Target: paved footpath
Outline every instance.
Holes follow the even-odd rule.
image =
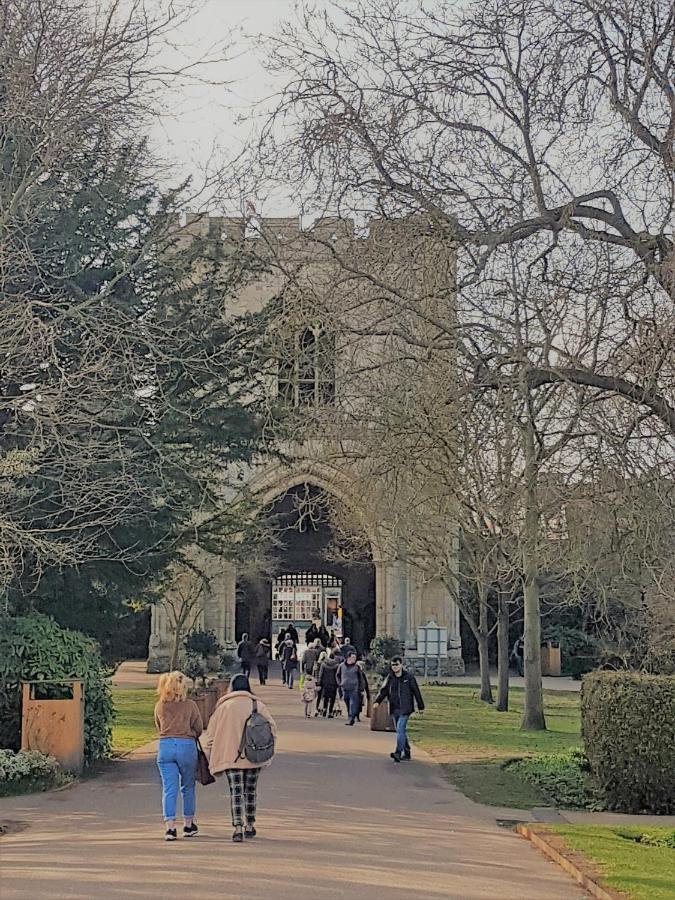
[[[440,897],[460,900],[578,900],[588,895],[521,837],[495,824],[495,812],[465,799],[442,779],[436,764],[419,752],[411,763],[396,765],[388,758],[393,736],[369,731],[366,723],[347,729],[343,720],[304,719],[299,695],[276,684],[258,689],[279,722],[279,751],[272,766],[260,778],[258,837],[241,845],[232,844],[226,783],[219,779],[215,785],[198,788],[198,838],[163,843],[163,824],[159,812],[160,791],[152,744],[132,758],[114,763],[108,773],[60,792],[0,800],[0,821],[16,824],[0,841],[0,898],[99,900],[184,897],[193,900],[292,900],[307,896],[315,900],[433,900]]]

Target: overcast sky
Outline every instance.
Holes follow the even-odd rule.
[[[198,173],[208,162],[215,146],[216,157],[222,159],[236,152],[246,140],[251,125],[244,121],[238,121],[251,103],[269,95],[274,91],[274,83],[263,69],[258,58],[244,38],[243,33],[272,33],[281,19],[293,17],[296,0],[202,0],[201,9],[181,31],[179,37],[185,53],[195,57],[221,55],[223,47],[232,42],[230,61],[212,67],[207,71],[212,79],[228,82],[228,87],[194,84],[173,93],[167,97],[161,117],[153,131],[153,140],[160,154],[175,164],[181,176]]]

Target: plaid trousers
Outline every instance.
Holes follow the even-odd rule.
[[[233,769],[224,770],[229,783],[233,826],[242,826],[246,823],[250,824],[255,823],[257,798],[257,783],[261,768],[243,769]]]

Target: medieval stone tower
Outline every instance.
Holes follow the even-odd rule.
[[[429,229],[421,219],[375,220],[360,234],[351,220],[323,217],[305,232],[295,218],[248,220],[190,215],[181,229],[186,240],[198,236],[212,241],[226,262],[243,254],[260,260],[259,274],[223,301],[228,317],[272,308],[272,345],[278,347],[278,361],[268,376],[270,398],[296,410],[299,432],[286,439],[282,454],[258,461],[244,477],[261,511],[298,519],[301,504],[314,497],[331,500],[357,525],[364,545],[360,559],[331,561],[321,554],[331,525],[308,516],[279,550],[274,572],[260,578],[245,577],[229,563],[195,549],[202,571],[209,571],[208,589],[202,592],[192,620],[214,631],[225,645],[232,646],[244,630],[256,639],[275,630],[279,623],[293,620],[301,628],[320,616],[326,625],[353,639],[363,652],[374,635],[391,635],[403,641],[408,658],[420,660],[418,628],[433,621],[442,631],[443,646],[438,648],[441,672],[462,672],[459,611],[453,599],[454,570],[435,577],[412,562],[398,534],[390,487],[368,424],[368,411],[387,390],[408,390],[392,362],[398,334],[418,334],[441,315],[453,315],[455,252],[452,242]],[[168,668],[176,614],[167,603],[153,609],[149,669],[156,671]],[[452,548],[440,565],[456,568],[457,530],[451,521],[446,524]],[[397,299],[405,296],[409,314]]]

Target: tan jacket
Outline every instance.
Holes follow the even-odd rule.
[[[276,740],[276,725],[266,705],[258,698],[246,691],[234,691],[223,696],[218,702],[210,719],[207,730],[201,739],[201,745],[208,758],[212,774],[217,775],[221,774],[227,769],[249,769],[268,766],[272,760],[259,764],[252,763],[243,756],[237,759],[245,724],[253,709],[252,700],[257,700],[258,712],[270,722]]]

